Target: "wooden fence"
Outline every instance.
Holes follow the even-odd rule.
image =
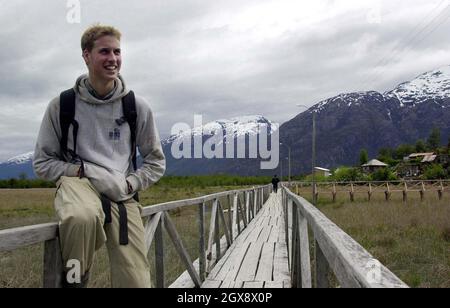
[[[348,194],[351,202],[354,202],[356,194],[364,194],[368,196],[368,200],[370,201],[374,193],[380,192],[384,193],[386,202],[390,200],[393,193],[402,193],[404,203],[408,200],[408,195],[414,193],[418,193],[422,202],[424,200],[427,193],[437,193],[439,200],[442,200],[444,193],[450,192],[450,180],[435,180],[433,181],[382,181],[360,182],[316,182],[314,189],[317,201],[319,194],[330,194],[334,203],[338,193],[343,193]],[[290,182],[295,188],[298,195],[301,188],[313,186],[311,182]]]
[[[234,240],[257,214],[271,193],[271,185],[248,189],[230,191],[210,195],[198,198],[171,202],[145,207],[142,213],[142,217],[147,220],[145,241],[149,252],[153,241],[155,241],[155,261],[156,287],[161,288],[165,287],[164,259],[163,229],[167,232],[187,271],[170,287],[179,287],[190,285],[200,287],[212,267],[217,263]],[[63,262],[61,256],[61,252],[58,235],[58,223],[50,223],[4,230],[0,231],[0,252],[16,250],[34,244],[44,243],[43,288],[56,288],[61,287],[62,283]],[[188,206],[198,206],[198,217],[197,221],[199,233],[199,259],[193,262],[170,216],[169,211],[182,208]],[[212,206],[208,238],[205,233],[206,213],[208,206]],[[224,199],[228,199],[228,209],[224,210],[222,204]],[[223,239],[220,238],[220,227],[222,223],[225,235]]]
[[[315,288],[330,288],[328,275],[330,271],[334,273],[341,287],[362,288],[404,288],[408,286],[403,282],[371,255],[367,251],[305,199],[295,194],[288,187],[282,186],[282,202],[285,215],[286,235],[286,241],[288,245],[290,267],[293,287],[313,288],[312,272],[315,272]],[[310,243],[308,225],[313,232],[314,244],[314,257],[315,271],[312,271],[310,257]]]

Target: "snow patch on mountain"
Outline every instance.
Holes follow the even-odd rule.
[[[235,138],[247,135],[251,135],[260,134],[265,126],[268,134],[272,134],[277,128],[271,121],[260,115],[255,115],[253,116],[245,116],[228,119],[220,119],[192,129],[184,131],[178,134],[170,136],[170,137],[162,141],[163,145],[169,144],[178,139],[183,139],[189,136],[209,136],[216,135],[217,132],[221,131],[225,134],[230,134]]]
[[[441,100],[446,98],[450,98],[450,66],[445,66],[445,67],[432,71],[423,74],[411,81],[400,84],[397,88],[384,94],[389,97],[394,97],[398,99],[402,107],[407,106],[414,106],[429,100]]]
[[[313,107],[310,111],[319,113],[323,110],[328,106],[332,104],[338,107],[345,106],[349,107],[354,106],[359,106],[365,102],[369,101],[374,102],[383,102],[383,95],[377,92],[373,91],[368,92],[343,93],[339,95],[320,102]],[[370,100],[367,99],[370,98]]]
[[[29,163],[27,162],[31,161],[34,155],[34,152],[29,152],[24,154],[23,154],[13,157],[2,163],[3,164],[18,164],[16,165],[22,164]]]

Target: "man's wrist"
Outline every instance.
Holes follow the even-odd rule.
[[[128,189],[128,194],[131,194],[133,191],[133,187],[131,183],[127,180],[126,181]]]

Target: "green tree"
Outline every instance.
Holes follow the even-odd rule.
[[[395,155],[394,153],[395,158],[400,160],[409,155],[415,152],[415,147],[411,145],[405,144],[398,146],[396,150],[395,151]]]
[[[438,149],[440,145],[440,141],[441,137],[440,130],[439,128],[433,128],[433,129],[427,141],[427,145],[429,149],[434,151]]]
[[[433,164],[425,170],[424,175],[425,179],[429,180],[440,179],[445,179],[447,176],[447,172],[443,167],[442,165],[437,164]]]
[[[341,167],[334,172],[333,179],[336,181],[362,181],[366,180],[366,178],[361,172],[359,168],[358,168]]]
[[[427,147],[425,143],[422,139],[419,139],[416,143],[415,147],[415,151],[418,153],[422,153],[427,151]]]
[[[371,174],[371,179],[374,181],[393,181],[398,179],[396,175],[394,174],[390,168],[382,168]]]
[[[379,154],[377,158],[377,159],[385,163],[390,165],[394,165],[395,163],[395,162],[393,158],[393,150],[390,148],[382,148],[379,150]]]
[[[368,152],[366,149],[362,149],[360,152],[360,156],[359,161],[360,159],[360,165],[362,165],[367,164],[369,159]]]

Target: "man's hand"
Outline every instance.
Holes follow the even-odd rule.
[[[128,194],[131,194],[133,192],[133,188],[131,184],[127,181],[125,182],[127,182],[128,190]]]

